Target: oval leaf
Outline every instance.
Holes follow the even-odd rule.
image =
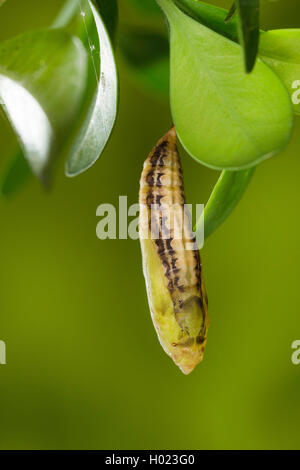
[[[72,0],[67,0],[53,23],[52,28],[66,28],[70,33],[79,37],[90,55],[88,83],[85,99],[85,112],[89,107],[89,103],[94,93],[96,83],[95,76],[95,68],[100,70],[100,57],[96,50],[92,55],[91,44],[98,44],[98,34],[93,15],[87,0],[82,0],[79,2]],[[22,153],[19,151],[12,158],[8,165],[0,184],[0,190],[4,196],[10,196],[20,188],[30,177],[30,169],[26,167]],[[116,0],[97,0],[97,4],[103,14],[105,23],[108,27],[111,37],[115,37],[118,12]],[[82,112],[77,115],[73,122],[73,136],[77,132],[79,124],[82,123]]]
[[[93,15],[99,40],[99,44],[92,44],[91,46],[96,49],[100,47],[100,56],[101,68],[96,66],[92,56],[97,87],[92,103],[84,123],[77,137],[69,155],[66,167],[66,172],[67,176],[75,176],[92,166],[99,157],[106,145],[111,134],[116,119],[118,104],[118,88],[117,71],[112,47],[109,36],[102,20],[93,4],[89,1],[89,5]]]
[[[300,114],[300,95],[299,91],[300,65],[300,29],[286,29],[284,30],[275,30],[266,32],[260,31],[259,57],[269,66],[273,69],[283,82],[290,94],[295,114]],[[197,0],[173,0],[180,9],[193,18],[222,35],[238,43],[237,22],[234,17],[228,25],[225,22],[227,11],[221,8],[206,4]]]
[[[61,142],[66,130],[70,125],[78,111],[85,85],[87,58],[84,48],[80,40],[61,30],[47,30],[26,33],[16,38],[0,43],[0,95],[1,103],[11,124],[15,131],[24,154],[36,175],[42,178],[51,159],[60,149]]]
[[[171,0],[158,0],[169,21],[170,27],[171,62],[171,102],[173,118],[180,140],[189,154],[202,163],[212,168],[236,170],[254,166],[259,162],[280,152],[290,140],[292,124],[292,112],[289,97],[281,81],[263,62],[259,60],[254,71],[249,76],[244,73],[240,49],[238,45],[203,26],[178,9]]]
[[[30,180],[33,175],[32,171],[25,158],[20,148],[18,149],[10,159],[0,181],[0,193],[6,197],[10,197],[16,193],[26,182]],[[73,0],[67,0],[60,11],[52,26],[54,28],[65,28],[77,18],[78,14],[78,4]],[[86,73],[82,72],[76,85],[83,86],[83,80]],[[80,38],[82,36],[79,34],[78,28],[74,27],[72,32]],[[73,115],[77,114],[77,110],[78,106],[75,106],[73,110]],[[81,71],[77,68],[78,73]],[[80,29],[81,33],[83,28]],[[69,120],[71,121],[71,115]]]

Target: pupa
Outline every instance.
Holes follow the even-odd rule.
[[[184,374],[189,374],[198,363],[202,361],[207,338],[207,332],[209,324],[207,295],[204,285],[200,255],[192,228],[191,216],[185,204],[185,199],[182,168],[177,145],[176,131],[174,125],[159,141],[150,153],[144,164],[140,182],[139,202],[140,208],[139,231],[147,293],[152,319],[162,347]]]

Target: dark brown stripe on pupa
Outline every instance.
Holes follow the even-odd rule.
[[[153,204],[161,205],[159,204],[167,205],[172,208],[175,202],[179,200],[183,212],[185,201],[181,162],[177,148],[176,141],[176,133],[173,127],[158,143],[149,156],[144,165],[141,181],[140,198],[140,202],[147,205],[149,212]],[[167,285],[173,301],[175,311],[179,312],[184,303],[184,299],[192,295],[199,298],[202,305],[201,278],[201,265],[199,251],[187,251],[184,246],[186,241],[194,240],[194,235],[191,233],[185,233],[186,240],[182,240],[182,247],[178,253],[174,248],[175,245],[172,234],[170,238],[165,239],[162,232],[162,227],[163,217],[158,214],[153,223],[159,224],[159,238],[154,241],[163,267]],[[167,175],[168,185],[164,186],[163,181],[163,177]],[[149,230],[151,230],[151,224],[149,224]],[[148,220],[152,220],[149,215]],[[188,275],[185,274],[188,269]]]

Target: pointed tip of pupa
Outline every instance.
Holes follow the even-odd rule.
[[[176,147],[177,143],[177,135],[176,130],[174,125],[172,125],[172,126],[160,139],[152,150],[152,152],[163,143],[167,143],[166,142]]]
[[[194,371],[195,367],[201,362],[202,362],[203,356],[196,361],[191,363],[187,362],[177,363],[176,364],[179,368],[181,372],[185,375],[189,375],[190,373]]]
[[[195,367],[190,368],[182,366],[178,366],[180,370],[184,375],[188,375],[193,371]]]
[[[168,132],[167,135],[168,135],[172,138],[176,139],[177,136],[175,127],[173,124],[171,128]]]
[[[195,348],[182,348],[179,353],[177,350],[176,353],[171,355],[174,362],[179,368],[184,375],[189,375],[195,368],[199,364],[203,361],[205,345],[206,341],[205,343]]]
[[[160,141],[165,140],[169,140],[173,141],[177,139],[177,137],[176,130],[174,125],[172,125],[172,126],[163,136],[160,140]]]

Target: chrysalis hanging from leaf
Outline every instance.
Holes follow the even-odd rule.
[[[191,217],[185,205],[185,201],[181,163],[176,143],[176,132],[174,126],[158,143],[153,149],[145,162],[140,183],[140,237],[143,260],[143,267],[152,319],[160,341],[163,348],[185,374],[189,374],[203,358],[209,321],[208,317],[207,298],[202,274],[200,256],[192,229]]]

